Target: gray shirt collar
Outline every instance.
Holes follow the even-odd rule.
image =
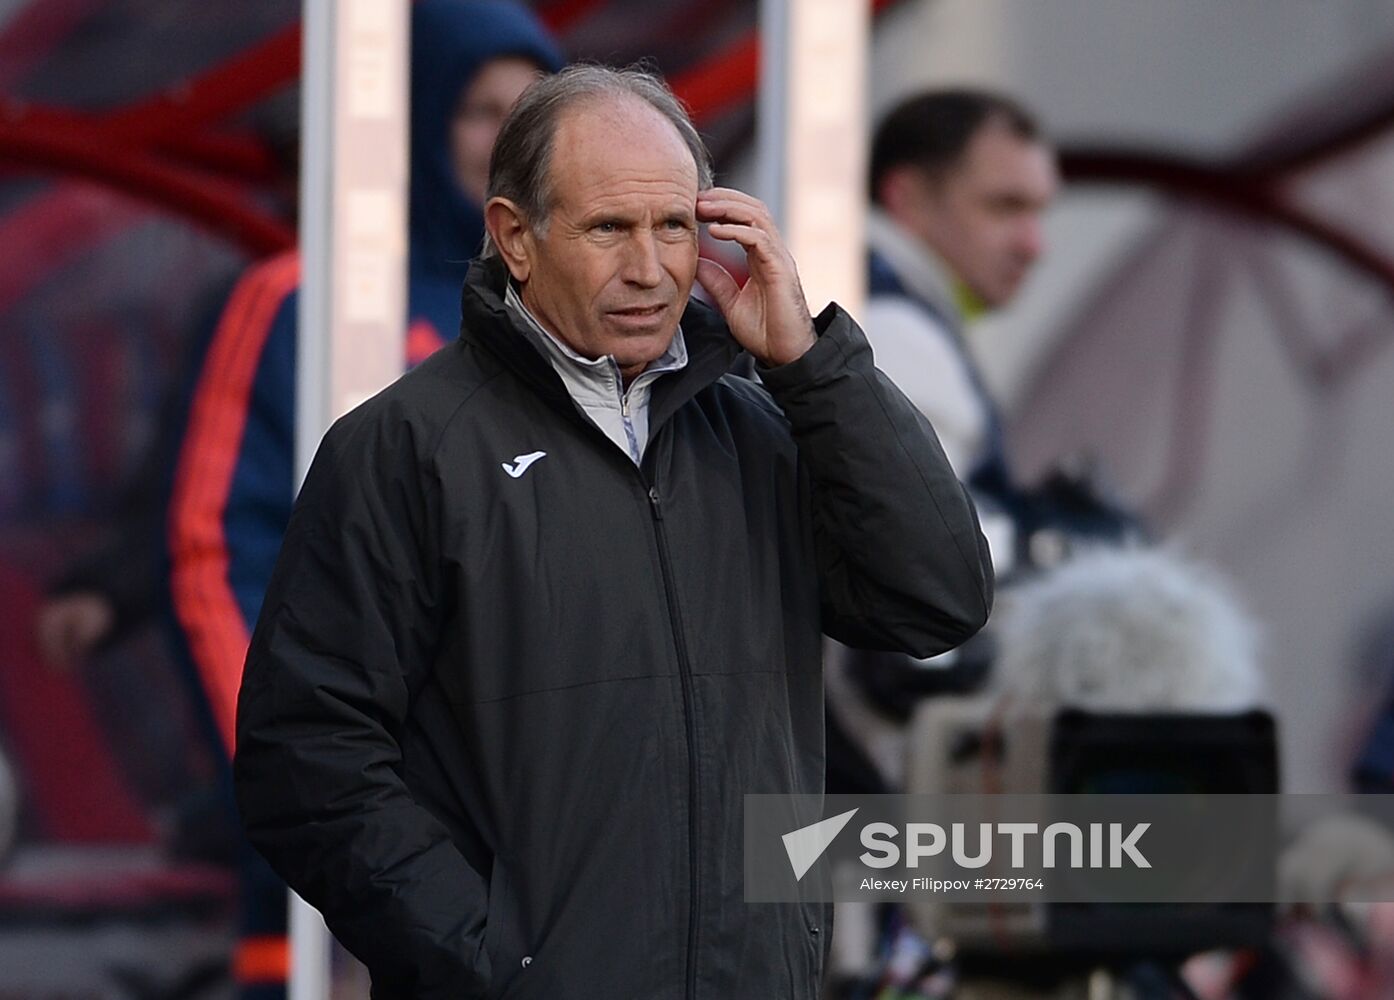
[[[618,364],[610,354],[593,360],[581,355],[543,326],[524,304],[511,277],[505,291],[505,304],[523,319],[526,327],[533,335],[534,342],[555,365],[562,364],[582,380],[593,383],[599,380],[608,394],[612,377],[618,377]],[[682,330],[680,325],[665,352],[647,366],[640,376],[657,375],[682,369],[688,364],[688,355]]]

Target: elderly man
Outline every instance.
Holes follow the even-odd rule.
[[[486,220],[491,241],[466,278],[460,339],[337,423],[326,436],[300,496],[252,642],[239,706],[236,777],[249,836],[372,972],[375,997],[816,998],[829,928],[822,905],[749,905],[742,901],[742,794],[821,792],[823,729],[820,629],[853,641],[928,654],[957,644],[982,626],[991,604],[991,572],[972,506],[922,417],[877,371],[858,327],[836,305],[810,319],[792,261],[762,204],[742,193],[711,187],[708,157],[691,123],[663,84],[642,74],[579,66],[531,86],[503,126],[491,163]],[[747,249],[751,278],[743,287],[698,254],[698,225]],[[727,373],[744,348],[759,364],[765,388]],[[688,299],[699,277],[724,316]]]

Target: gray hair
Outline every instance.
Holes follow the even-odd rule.
[[[579,103],[606,97],[633,97],[652,107],[672,124],[691,153],[697,170],[699,191],[712,187],[711,156],[682,104],[662,80],[640,66],[618,69],[592,64],[576,64],[538,80],[524,92],[500,129],[491,157],[485,200],[500,196],[513,202],[534,231],[544,231],[552,202],[551,160],[556,132],[562,113]],[[499,252],[486,231],[482,251],[484,258],[496,256]]]

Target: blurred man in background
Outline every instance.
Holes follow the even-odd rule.
[[[999,578],[1008,576],[1033,525],[1049,521],[1037,499],[1016,487],[1007,466],[1000,417],[966,342],[967,322],[988,309],[1006,305],[1020,288],[1043,249],[1041,221],[1059,186],[1054,157],[1031,116],[1011,99],[985,91],[956,89],[922,93],[904,100],[881,121],[874,135],[870,160],[869,268],[865,326],[878,365],[930,420],[957,475],[974,491]],[[849,654],[835,650],[830,675],[829,791],[878,792],[898,787],[903,767],[904,727],[915,699],[977,683],[974,671],[924,670],[900,657],[858,656],[846,671],[836,665]],[[847,690],[850,673],[859,690]]]
[[[294,492],[294,432],[299,256],[294,251],[260,263],[243,278],[229,298],[199,378],[177,470],[169,524],[172,596],[179,631],[206,700],[210,732],[225,762],[232,750],[236,698],[249,638],[290,515]],[[560,68],[562,59],[554,42],[525,7],[496,0],[420,0],[411,9],[411,137],[407,364],[416,364],[458,333],[460,292],[467,264],[483,237],[482,201],[491,151],[500,125],[523,90],[542,73]],[[287,964],[285,888],[249,848],[245,849],[243,935],[233,968],[246,996],[280,996]]]
[[[1043,249],[1042,217],[1060,186],[1054,156],[1030,114],[1009,98],[985,91],[957,89],[921,93],[902,102],[880,122],[871,150],[867,327],[879,365],[931,420],[959,477],[984,483],[1004,475],[1000,418],[966,343],[967,324],[987,310],[1003,307],[1015,297]]]

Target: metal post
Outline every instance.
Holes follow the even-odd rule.
[[[330,422],[401,374],[404,355],[407,157],[407,101],[408,5],[369,0],[306,0],[302,123],[301,224],[302,277],[298,321],[297,467],[302,475]]]
[[[813,311],[833,299],[856,315],[864,297],[864,248],[866,133],[866,74],[871,4],[846,0],[761,0],[761,90],[757,119],[761,195],[771,206],[797,263]]]
[[[788,57],[788,32],[790,0],[760,0],[759,86],[756,104],[756,195],[766,203],[778,225],[784,226],[786,219],[785,189],[785,151],[787,147]]]
[[[398,376],[403,365],[406,282],[406,250],[408,5],[372,0],[304,0],[300,241],[302,274],[297,314],[296,483],[301,482],[329,423]],[[318,912],[295,896],[290,909],[291,965],[289,1000],[327,1000],[330,984],[330,936]]]
[[[761,0],[760,92],[757,107],[757,194],[769,205],[797,263],[803,287],[815,314],[829,301],[836,301],[855,316],[865,296],[864,255],[867,51],[869,46],[870,1],[864,0]],[[874,918],[869,904],[839,904],[836,912],[832,964],[841,973],[861,972],[869,960],[874,946]],[[835,663],[837,645],[830,643],[825,658]]]

